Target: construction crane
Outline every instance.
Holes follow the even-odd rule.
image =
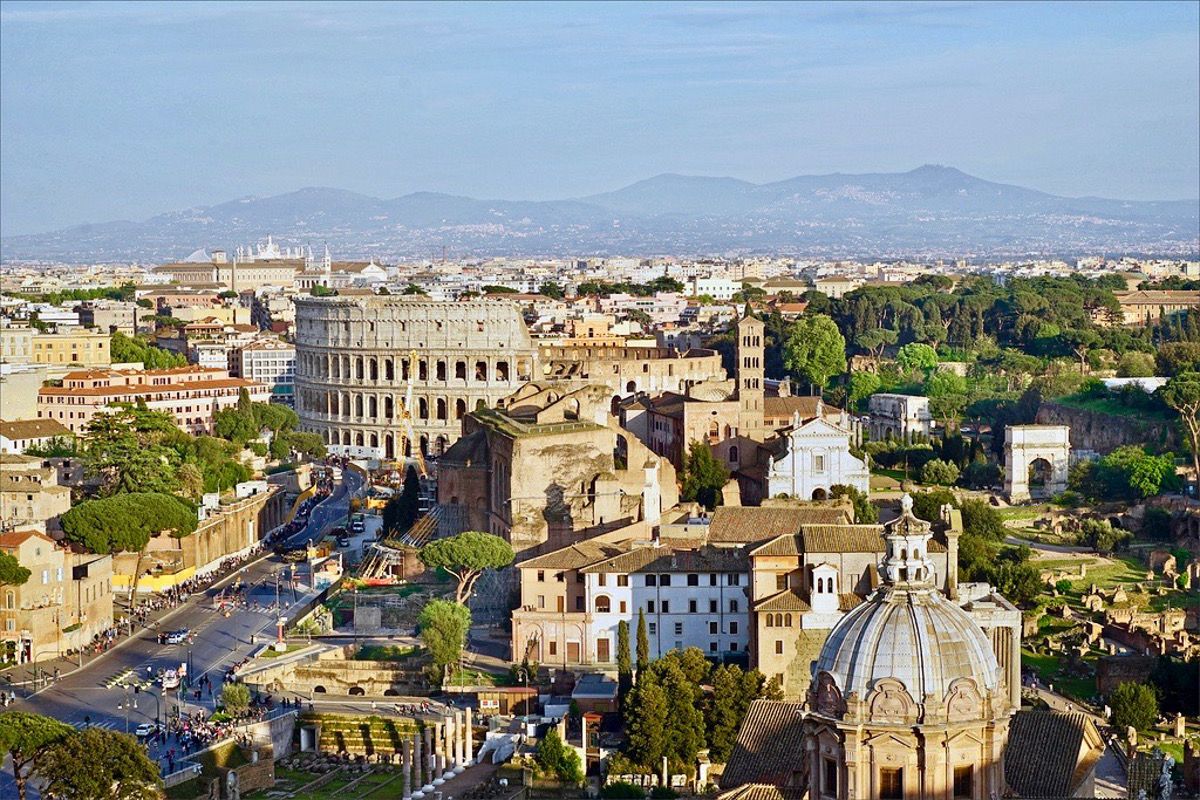
[[[410,409],[412,405],[414,381],[417,367],[415,350],[411,350],[409,356],[408,380],[405,397],[400,404],[400,415],[401,424],[399,453],[405,453],[408,445],[412,444],[418,466],[419,475],[424,478],[429,477],[428,469],[420,445],[419,439],[415,436]]]

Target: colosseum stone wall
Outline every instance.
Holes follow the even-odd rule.
[[[296,300],[296,407],[303,429],[323,436],[331,452],[359,457],[399,458],[403,434],[402,416],[407,391],[412,388],[410,415],[416,441],[403,448],[410,453],[419,446],[424,453],[437,456],[461,436],[461,419],[481,402],[491,407],[534,376],[537,351],[516,304],[496,300],[448,303],[411,296],[304,298]]]

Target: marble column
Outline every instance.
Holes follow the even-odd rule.
[[[454,715],[455,727],[454,750],[454,755],[456,774],[460,774],[466,769],[465,748],[465,733],[464,712],[460,709],[456,709]]]
[[[423,727],[425,759],[424,767],[426,774],[426,782],[422,789],[427,793],[433,791],[436,777],[434,773],[436,764],[434,726],[427,724]]]
[[[418,730],[412,741],[413,754],[412,773],[412,796],[413,800],[421,800],[425,795],[423,763],[422,732]]]
[[[471,707],[465,708],[465,761],[468,766],[475,762],[474,751],[473,724],[473,713]]]
[[[410,743],[408,739],[401,740],[401,768],[402,800],[411,800],[413,788],[412,773],[412,753],[410,747]]]

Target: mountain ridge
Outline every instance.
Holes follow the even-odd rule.
[[[555,200],[482,199],[442,192],[416,191],[388,199],[328,186],[308,186],[276,195],[241,197],[210,205],[163,212],[141,221],[113,220],[0,239],[4,260],[158,260],[179,257],[201,246],[226,246],[275,234],[277,239],[311,243],[320,240],[360,254],[364,247],[381,256],[427,255],[430,247],[450,245],[461,253],[506,255],[649,253],[776,252],[834,256],[1059,253],[1095,250],[1193,252],[1200,234],[1200,200],[1131,201],[1100,197],[1063,197],[1034,189],[984,180],[948,166],[927,164],[905,172],[807,174],[761,184],[730,177],[662,173],[608,192]]]

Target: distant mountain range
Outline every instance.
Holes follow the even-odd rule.
[[[332,188],[308,188],[272,197],[253,197],[158,215],[142,222],[119,221],[82,225],[42,234],[0,238],[0,253],[6,261],[50,260],[159,262],[180,258],[198,248],[231,248],[273,235],[283,244],[329,245],[336,257],[423,258],[446,251],[452,257],[489,256],[705,255],[775,253],[807,257],[907,257],[986,258],[1087,254],[1153,254],[1194,257],[1200,247],[1200,201],[1124,201],[1090,197],[1069,198],[979,179],[950,167],[927,165],[908,172],[803,176],[759,185],[736,179],[663,174],[608,193],[555,201],[483,200],[424,191],[386,200]]]

